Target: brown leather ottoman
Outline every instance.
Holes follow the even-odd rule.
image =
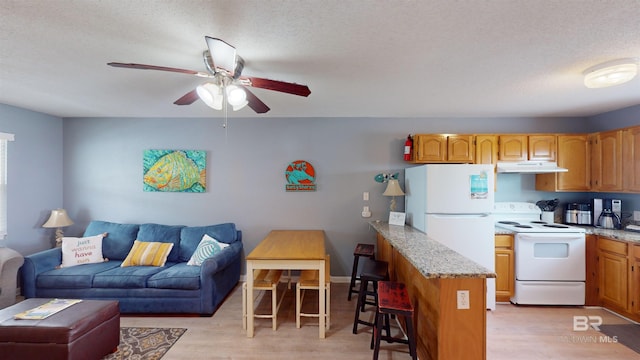
[[[31,298],[7,308],[0,310],[0,358],[5,359],[76,359],[80,360],[95,359],[100,359],[116,350],[119,343],[120,333],[120,315],[117,301],[84,300],[42,320],[14,320],[14,315],[41,305],[52,299]]]

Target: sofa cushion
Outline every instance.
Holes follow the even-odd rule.
[[[139,229],[139,225],[135,224],[121,224],[102,221],[91,221],[84,233],[84,237],[98,235],[103,233],[107,233],[107,235],[103,240],[102,249],[104,257],[110,260],[124,260],[132,247],[134,240],[136,240]]]
[[[173,262],[178,262],[179,256],[179,248],[181,229],[185,227],[180,225],[174,226],[170,225],[150,224],[142,224],[137,235],[137,240],[145,242],[169,242],[175,244],[166,261]]]
[[[104,262],[102,251],[102,242],[105,234],[100,234],[98,235],[80,238],[74,237],[63,237],[61,246],[62,254],[62,262],[60,267],[68,267],[85,264]]]
[[[119,267],[108,270],[95,275],[93,281],[93,288],[117,288],[121,289],[126,288],[143,288],[147,287],[147,281],[151,276],[164,270],[169,267],[175,265],[175,263],[167,263],[164,267],[146,266]]]
[[[186,263],[182,262],[158,272],[150,277],[147,282],[147,287],[152,288],[172,289],[191,290],[195,290],[200,288],[200,267],[192,266],[187,266]]]
[[[38,288],[68,289],[81,288],[91,288],[95,275],[108,270],[119,267],[121,261],[110,261],[108,262],[104,262],[79,266],[68,267],[52,270],[42,273],[37,277],[36,284]]]
[[[166,262],[168,254],[174,246],[174,244],[170,242],[143,242],[136,240],[131,250],[121,265],[121,267],[136,266],[164,266]]]
[[[225,223],[221,224],[197,227],[186,227],[182,228],[180,236],[181,238],[179,249],[179,262],[188,262],[205,234],[216,239],[220,242],[229,244],[238,240],[237,235],[237,231],[234,223]]]
[[[215,239],[206,234],[205,234],[202,239],[195,251],[187,263],[187,265],[194,266],[200,266],[204,260],[216,254],[224,249],[230,245],[228,244],[219,242]]]

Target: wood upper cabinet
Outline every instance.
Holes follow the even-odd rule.
[[[602,237],[598,237],[598,274],[599,288],[598,290],[599,300],[602,305],[617,311],[627,312],[628,303],[628,261],[627,257],[628,243]]]
[[[528,160],[528,144],[527,135],[499,135],[499,160],[504,161],[519,161]]]
[[[414,136],[414,162],[423,163],[437,163],[441,162],[462,163],[473,163],[474,160],[473,135],[457,135],[435,134],[418,134]]]
[[[622,163],[623,189],[627,191],[640,192],[640,126],[633,127],[623,130],[622,141]]]
[[[591,156],[589,135],[585,134],[579,134],[575,135],[557,135],[557,160],[558,166],[569,170],[568,172],[558,173],[536,174],[536,190],[541,191],[589,191],[591,187]]]
[[[591,190],[598,191],[622,191],[622,129],[592,134],[591,146],[592,154],[592,173]]]
[[[528,135],[528,160],[549,161],[556,161],[556,135]]]
[[[495,261],[496,283],[496,301],[501,302],[509,302],[511,297],[514,295],[515,285],[515,275],[514,240],[513,235],[506,234],[497,234],[495,237]]]
[[[498,160],[498,135],[475,135],[475,164],[496,164]]]

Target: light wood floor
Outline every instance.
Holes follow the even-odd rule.
[[[237,286],[213,317],[145,317],[125,316],[121,317],[121,326],[160,327],[183,327],[189,329],[163,358],[163,360],[182,359],[309,359],[352,360],[372,358],[372,352],[369,348],[371,331],[362,325],[357,335],[352,334],[353,319],[355,310],[355,298],[350,303],[346,299],[348,284],[332,284],[331,309],[331,326],[326,339],[319,339],[316,319],[303,319],[302,329],[295,328],[295,290],[290,290],[279,312],[278,329],[273,332],[270,319],[256,319],[255,338],[247,338],[241,326],[241,286]],[[573,316],[590,315],[602,315],[604,324],[623,323],[627,321],[602,309],[575,307],[536,307],[499,304],[496,310],[487,312],[487,360],[510,359],[640,359],[640,355],[620,344],[598,342],[600,334],[593,329],[583,332],[573,332]],[[405,344],[383,344],[380,359],[410,359]],[[259,309],[268,308],[268,296],[264,299],[257,299]],[[313,300],[312,295],[304,300]]]

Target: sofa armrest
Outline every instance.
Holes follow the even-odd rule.
[[[232,263],[240,257],[242,252],[243,245],[241,241],[237,241],[232,243],[228,247],[211,257],[203,261],[201,265],[201,279],[212,275],[222,270]]]
[[[22,293],[27,298],[31,298],[36,296],[36,280],[39,274],[52,270],[61,264],[62,260],[62,253],[61,248],[53,248],[30,255],[24,257],[24,263],[21,269],[22,285]]]

